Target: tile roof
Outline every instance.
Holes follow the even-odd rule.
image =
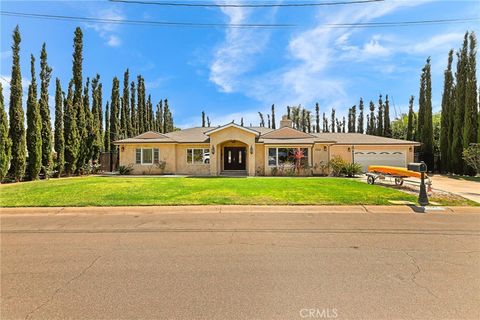
[[[292,128],[280,128],[275,130],[270,128],[262,127],[244,127],[261,133],[257,142],[268,144],[303,144],[324,143],[345,144],[366,145],[370,144],[391,145],[421,145],[417,142],[402,140],[357,133],[304,133]],[[135,137],[121,140],[115,141],[116,144],[131,143],[209,143],[209,139],[208,132],[221,127],[194,127],[164,134],[150,131]]]

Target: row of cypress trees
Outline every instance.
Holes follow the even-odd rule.
[[[442,99],[442,106],[440,140],[441,171],[451,173],[472,175],[476,173],[473,168],[463,161],[462,154],[463,150],[471,144],[480,142],[479,113],[479,106],[476,73],[476,56],[477,40],[474,32],[466,32],[464,38],[463,44],[460,50],[456,53],[457,61],[455,77],[453,75],[453,67],[454,51],[450,50],[448,57],[448,62],[447,67],[444,73],[444,85]]]
[[[37,83],[35,67],[35,57],[31,55],[30,67],[31,77],[26,105],[26,129],[24,111],[22,105],[23,97],[22,78],[20,68],[20,49],[21,37],[18,25],[13,32],[12,55],[13,59],[10,89],[9,116],[5,111],[2,86],[0,84],[0,181],[7,177],[14,181],[19,181],[23,179],[36,180],[40,174],[49,175],[53,168],[58,176],[85,173],[99,160],[100,153],[106,151],[116,151],[115,140],[131,137],[150,130],[161,132],[169,132],[174,130],[173,118],[167,99],[159,102],[154,110],[150,94],[146,100],[145,83],[142,76],[137,76],[137,84],[133,81],[129,84],[129,69],[124,74],[123,94],[120,98],[118,78],[114,76],[110,104],[107,100],[105,114],[103,113],[102,84],[98,74],[91,80],[91,92],[89,77],[83,84],[83,32],[78,26],[74,34],[72,75],[66,95],[62,90],[60,79],[55,80],[55,113],[54,132],[52,132],[48,92],[52,71],[47,61],[46,45],[43,44],[40,54],[40,93],[37,97]],[[52,158],[55,150],[55,159]]]

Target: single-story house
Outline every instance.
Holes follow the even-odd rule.
[[[250,176],[261,175],[271,175],[281,166],[294,163],[293,155],[303,155],[301,162],[312,170],[314,174],[321,174],[324,167],[333,157],[338,156],[346,161],[359,163],[365,171],[369,165],[387,165],[404,167],[414,159],[414,147],[420,143],[357,133],[306,133],[292,128],[292,121],[284,117],[280,123],[280,128],[274,129],[263,127],[246,127],[233,123],[215,127],[195,127],[163,134],[151,131],[143,133],[135,137],[114,141],[119,147],[119,165],[131,166],[134,174],[160,174],[205,175],[242,174]]]

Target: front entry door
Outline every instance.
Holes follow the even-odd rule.
[[[225,147],[224,150],[224,170],[245,170],[246,168],[246,148],[244,147]]]

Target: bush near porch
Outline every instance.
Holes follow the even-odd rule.
[[[416,202],[416,196],[386,187],[371,185],[352,179],[338,178],[296,178],[274,177],[236,178],[190,178],[128,177],[122,176],[112,177],[90,176],[83,177],[55,179],[21,183],[21,184],[0,185],[0,206],[5,207],[38,206],[113,206],[148,205],[205,205],[218,204],[281,205],[285,204],[300,205],[316,205],[389,204],[389,200],[400,200]],[[447,201],[438,200],[443,204],[454,205],[472,205],[471,201],[456,200]]]

